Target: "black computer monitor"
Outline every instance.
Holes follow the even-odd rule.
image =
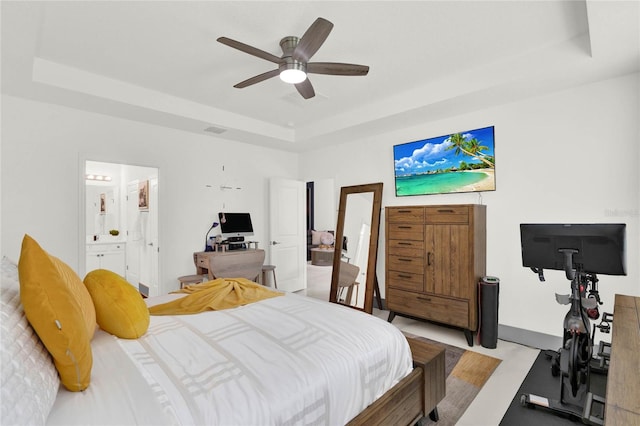
[[[223,238],[235,241],[243,241],[245,236],[253,236],[254,232],[250,215],[249,213],[235,213],[221,212],[218,214],[221,230],[221,234]]]
[[[625,224],[605,224],[520,224],[522,258],[523,266],[539,269],[566,270],[567,257],[566,252],[570,253],[571,263],[570,267],[581,272],[608,275],[626,275],[625,266]]]

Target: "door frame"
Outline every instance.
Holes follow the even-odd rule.
[[[315,194],[314,189],[314,181],[306,181],[306,224],[307,238],[306,242],[307,246],[305,249],[306,251],[306,260],[307,262],[311,260],[309,246],[310,242],[309,240],[311,233],[311,231],[315,229],[314,219],[315,215],[314,210],[315,206],[314,199]]]
[[[157,269],[158,285],[158,290],[159,294],[164,294],[163,281],[164,272],[161,267],[163,263],[163,254],[161,248],[163,245],[163,237],[160,224],[164,222],[162,217],[165,215],[163,206],[164,194],[163,186],[159,185],[162,179],[162,168],[156,164],[140,163],[127,161],[120,158],[116,158],[100,155],[91,155],[84,153],[80,153],[78,159],[78,197],[79,203],[78,208],[79,212],[78,227],[78,268],[77,272],[79,276],[84,277],[88,271],[86,271],[86,190],[85,178],[86,162],[88,161],[117,164],[129,166],[155,168],[158,173],[158,241],[158,265]]]

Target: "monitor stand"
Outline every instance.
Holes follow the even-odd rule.
[[[242,235],[237,237],[229,237],[227,240],[228,246],[228,250],[239,250],[246,249],[247,247],[245,243],[244,244],[245,239]]]

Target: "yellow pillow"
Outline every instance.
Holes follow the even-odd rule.
[[[82,391],[89,386],[93,359],[90,344],[90,340],[82,313],[73,291],[60,274],[49,255],[30,236],[24,235],[19,263],[20,294],[26,317],[53,358],[62,383],[69,391]]]
[[[104,330],[118,337],[132,339],[138,338],[146,333],[150,322],[149,311],[140,293],[122,277],[115,273],[104,269],[98,269],[88,273],[84,281],[93,301],[96,311],[97,323]]]
[[[80,308],[88,334],[90,341],[93,337],[97,327],[96,318],[96,311],[91,297],[86,287],[80,278],[71,267],[56,257],[49,255],[54,265],[57,269],[59,274],[73,294],[80,307]]]

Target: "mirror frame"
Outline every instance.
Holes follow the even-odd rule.
[[[366,193],[373,192],[373,202],[371,216],[371,233],[369,241],[369,248],[365,289],[365,294],[364,307],[360,308],[355,306],[345,305],[371,314],[373,306],[374,289],[377,284],[376,266],[377,262],[378,242],[381,210],[383,182],[376,183],[342,187],[340,194],[340,198],[334,248],[333,266],[330,295],[330,302],[338,303],[337,298],[342,248],[342,244],[344,233],[345,216],[347,207],[347,198],[348,194]]]

